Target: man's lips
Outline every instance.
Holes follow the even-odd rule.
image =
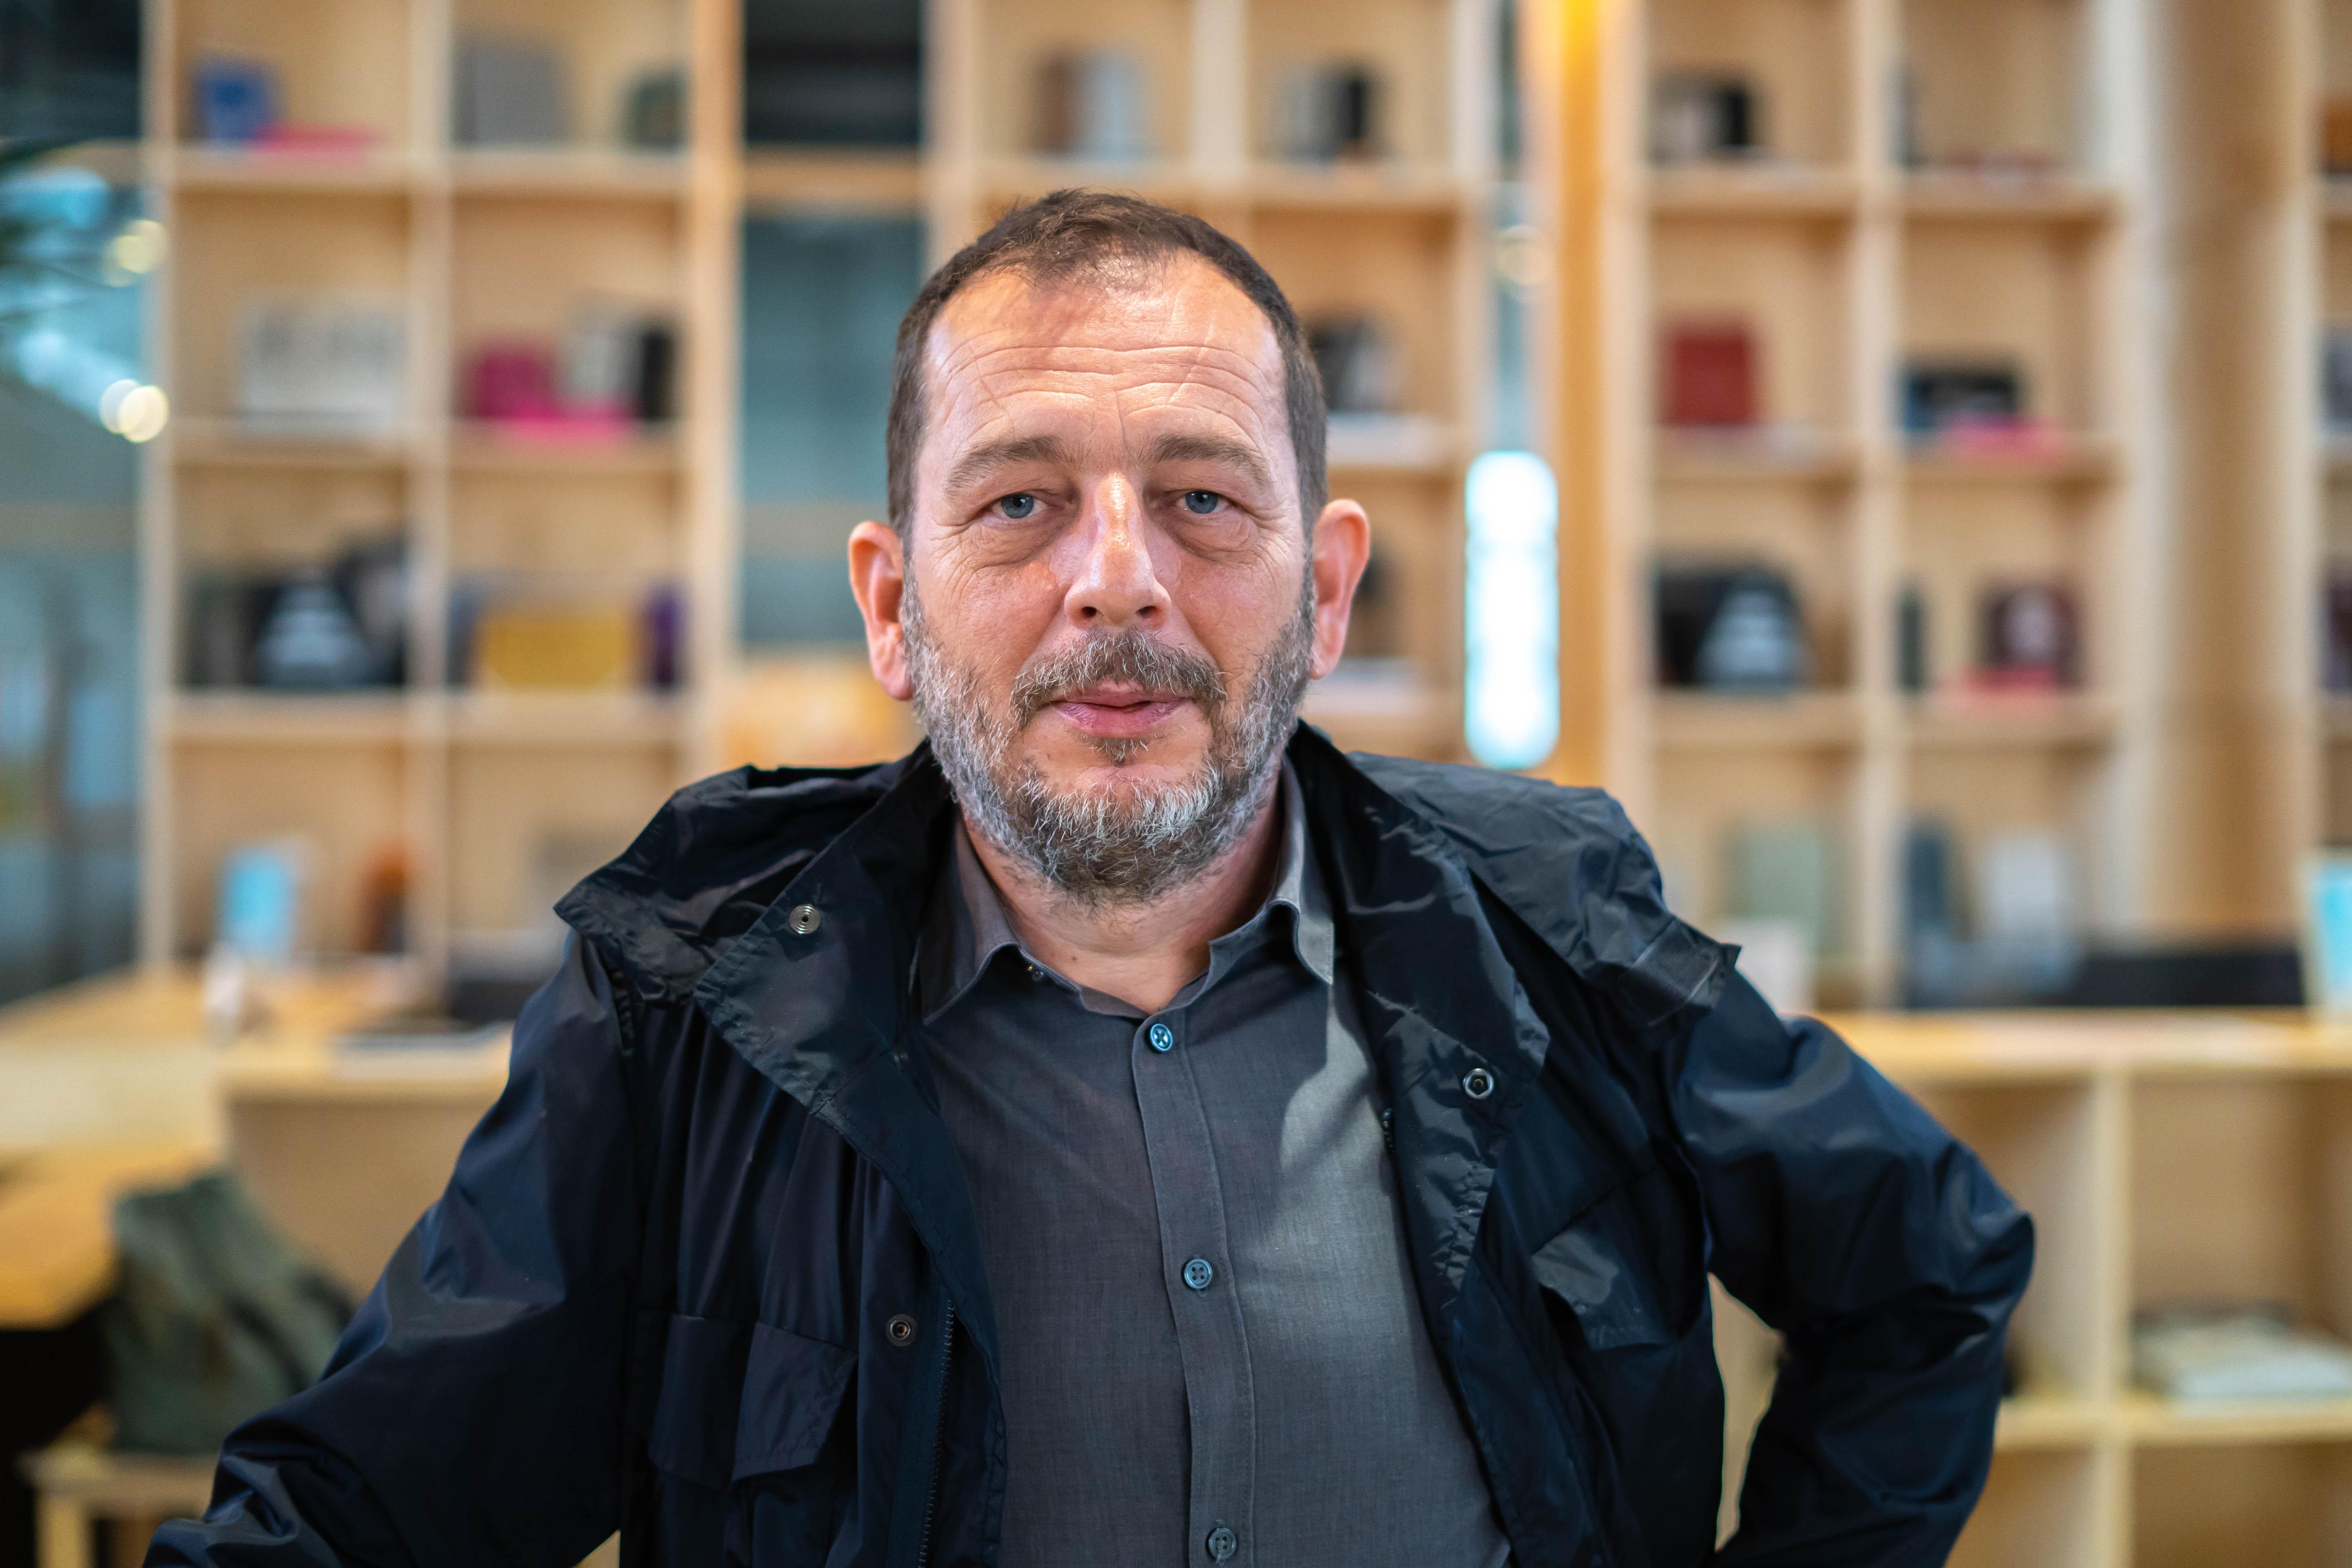
[[[1113,689],[1092,689],[1063,697],[1050,705],[1051,710],[1085,734],[1111,738],[1132,738],[1145,735],[1160,727],[1188,703],[1186,699],[1172,694]]]

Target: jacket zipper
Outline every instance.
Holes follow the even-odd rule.
[[[931,1415],[932,1445],[927,1478],[925,1500],[915,1559],[916,1568],[927,1568],[939,1491],[944,1438],[944,1406],[956,1325],[956,1309],[951,1298],[944,1303],[942,1343],[940,1355],[936,1398]]]

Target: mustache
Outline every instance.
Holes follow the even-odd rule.
[[[1016,677],[1010,698],[1015,730],[1024,727],[1042,710],[1073,693],[1103,684],[1130,685],[1154,694],[1179,696],[1193,702],[1213,718],[1222,713],[1228,686],[1222,669],[1205,656],[1172,647],[1139,630],[1130,629],[1097,636],[1033,662]]]

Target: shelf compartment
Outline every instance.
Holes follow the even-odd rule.
[[[1786,426],[1827,432],[1850,430],[1853,407],[1847,350],[1852,226],[1842,222],[1794,218],[1662,216],[1652,223],[1654,345],[1662,393],[1667,382],[1664,363],[1668,331],[1680,322],[1744,324],[1753,344],[1756,416],[1760,426]],[[1664,396],[1656,416],[1665,417]]]
[[[1446,424],[1457,418],[1464,392],[1457,380],[1459,357],[1454,339],[1456,264],[1462,241],[1459,225],[1445,216],[1265,211],[1255,218],[1252,248],[1310,329],[1318,319],[1367,315],[1381,327],[1398,361],[1399,414]]]
[[[2097,368],[2105,362],[2100,279],[2108,246],[2102,234],[2063,226],[1973,223],[1940,215],[1916,217],[1907,225],[1903,252],[1902,337],[1905,361],[1992,363],[2013,366],[2022,379],[2024,415],[2077,437],[2101,433],[2109,414]]]
[[[1740,887],[1742,858],[1774,837],[1795,841],[1818,833],[1823,941],[1816,958],[1823,980],[1853,953],[1857,866],[1852,830],[1862,780],[1855,748],[1848,737],[1859,728],[1843,715],[1855,708],[1844,694],[1830,694],[1816,701],[1801,700],[1780,712],[1763,700],[1745,713],[1727,702],[1706,702],[1680,721],[1700,731],[1694,746],[1661,743],[1656,764],[1655,808],[1643,827],[1657,850],[1671,906],[1703,927],[1756,910]],[[1658,720],[1662,742],[1676,704],[1661,700]]]
[[[348,955],[361,951],[367,868],[373,860],[404,844],[411,796],[408,748],[397,738],[341,733],[322,741],[291,735],[259,747],[251,722],[265,711],[254,701],[215,710],[236,712],[245,721],[222,735],[191,734],[172,746],[175,783],[170,835],[179,953],[201,953],[213,941],[218,872],[226,852],[240,845],[292,837],[308,847],[309,877],[303,898],[309,947],[323,957]]]
[[[1997,1451],[1984,1494],[1948,1561],[1958,1568],[2084,1568],[2101,1561],[2101,1474],[2097,1458],[2087,1449]]]
[[[1654,504],[1655,550],[1659,567],[1760,564],[1785,575],[1797,599],[1810,661],[1811,686],[1840,689],[1854,679],[1853,514],[1852,489],[1833,482],[1770,484],[1686,483],[1662,487]]]
[[[389,465],[314,465],[278,467],[204,467],[180,476],[177,528],[184,565],[264,565],[286,568],[325,563],[346,544],[404,533],[410,508],[405,469]]]
[[[456,0],[450,23],[457,49],[473,36],[545,48],[554,64],[565,119],[561,142],[549,151],[619,154],[626,141],[626,100],[633,85],[652,72],[684,71],[687,39],[686,6],[682,0]],[[523,148],[466,149],[463,156],[527,152]],[[453,95],[462,88],[453,57]],[[454,101],[450,140],[455,141],[457,106]]]
[[[1853,136],[1850,87],[1853,47],[1848,20],[1852,8],[1831,0],[1661,0],[1650,7],[1649,63],[1653,79],[1664,73],[1742,76],[1751,82],[1759,99],[1759,144],[1775,160],[1820,165],[1840,164],[1850,156]]]
[[[1916,159],[1930,167],[1958,163],[2064,170],[2075,166],[2082,150],[2075,144],[2079,106],[2086,88],[2087,6],[2075,0],[1905,0],[1901,13],[1903,58],[1907,68]]]
[[[215,452],[226,452],[222,421],[236,413],[241,328],[247,307],[257,300],[298,296],[333,296],[395,307],[409,298],[410,203],[404,195],[347,193],[311,195],[297,202],[250,191],[183,195],[174,237],[174,258],[167,275],[173,293],[172,396],[182,433],[199,450],[211,435]],[[239,437],[254,437],[258,448],[285,452],[310,438],[306,435],[270,438],[248,426]],[[353,437],[320,431],[323,442],[381,447],[398,439],[396,431]],[[419,349],[411,330],[405,347],[412,407]]]
[[[447,763],[451,924],[456,931],[522,931],[552,926],[551,904],[582,877],[625,848],[678,783],[670,752],[625,732],[602,741],[523,747],[469,740],[452,745]]]
[[[679,488],[670,476],[658,470],[565,472],[525,468],[463,468],[452,479],[450,557],[452,573],[541,574],[557,568],[604,577],[650,580],[680,573],[683,531]]]
[[[1788,694],[1727,695],[1675,689],[1659,692],[1655,700],[1655,736],[1660,746],[1675,752],[1852,747],[1860,743],[1864,726],[1860,697],[1849,689],[1814,690]]]
[[[2131,1458],[2129,1557],[2135,1568],[2210,1568],[2221,1563],[2293,1564],[2297,1568],[2343,1561],[2343,1521],[2352,1510],[2352,1447],[2337,1445],[2185,1447],[2138,1450]]]
[[[1302,712],[1306,721],[1326,730],[1341,748],[1443,760],[1460,760],[1463,754],[1462,708],[1458,689],[1439,685],[1410,660],[1402,659],[1344,660],[1332,675],[1309,686]]]
[[[1003,85],[1003,90],[982,93],[977,113],[980,151],[987,159],[1040,158],[1040,119],[1046,96],[1044,80],[1048,61],[1057,55],[1116,52],[1131,57],[1140,77],[1143,162],[1180,163],[1191,153],[1192,83],[1192,7],[1183,0],[1139,0],[1113,7],[1081,0],[981,0],[971,24],[982,79]],[[1097,183],[1075,159],[1067,170],[1042,185],[1024,188],[1032,196],[1066,184]],[[1104,184],[1125,190],[1148,168],[1117,163],[1097,167]]]
[[[1373,559],[1353,605],[1348,647],[1349,657],[1412,660],[1421,679],[1438,688],[1459,684],[1464,568],[1459,490],[1447,480],[1358,473],[1354,482],[1334,491],[1362,503],[1372,521]]]
[[[1917,484],[1907,489],[1903,544],[1904,581],[1921,595],[1927,616],[1927,677],[1938,700],[1967,708],[1981,694],[1990,710],[1994,697],[2033,697],[2059,702],[2098,688],[2107,676],[2105,636],[2112,602],[2101,544],[2116,498],[2108,489],[2048,485],[2029,479],[2012,483]],[[2074,602],[2074,686],[2044,693],[1976,693],[1968,684],[1986,657],[1984,619],[1989,594],[2022,584],[2063,587]]]
[[[1249,7],[1246,74],[1251,152],[1268,161],[1286,160],[1285,100],[1299,73],[1342,66],[1365,68],[1374,79],[1376,130],[1383,144],[1365,163],[1443,164],[1452,155],[1447,74],[1453,52],[1448,0],[1362,0],[1349,7],[1345,29],[1334,28],[1330,8],[1316,0],[1254,0]]]
[[[178,135],[203,146],[204,131],[194,93],[194,73],[208,57],[227,57],[264,62],[277,77],[278,107],[289,126],[351,126],[366,130],[379,151],[404,150],[411,141],[409,65],[419,0],[182,0],[171,37],[176,45],[172,87],[180,108]]]

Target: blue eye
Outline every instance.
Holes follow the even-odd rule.
[[[1031,494],[1022,493],[1003,498],[997,504],[1003,515],[1013,521],[1023,521],[1034,516],[1038,505],[1037,498]]]
[[[1214,512],[1223,502],[1223,498],[1215,492],[1203,489],[1192,489],[1182,493],[1181,503],[1187,511],[1199,516],[1206,516]]]

